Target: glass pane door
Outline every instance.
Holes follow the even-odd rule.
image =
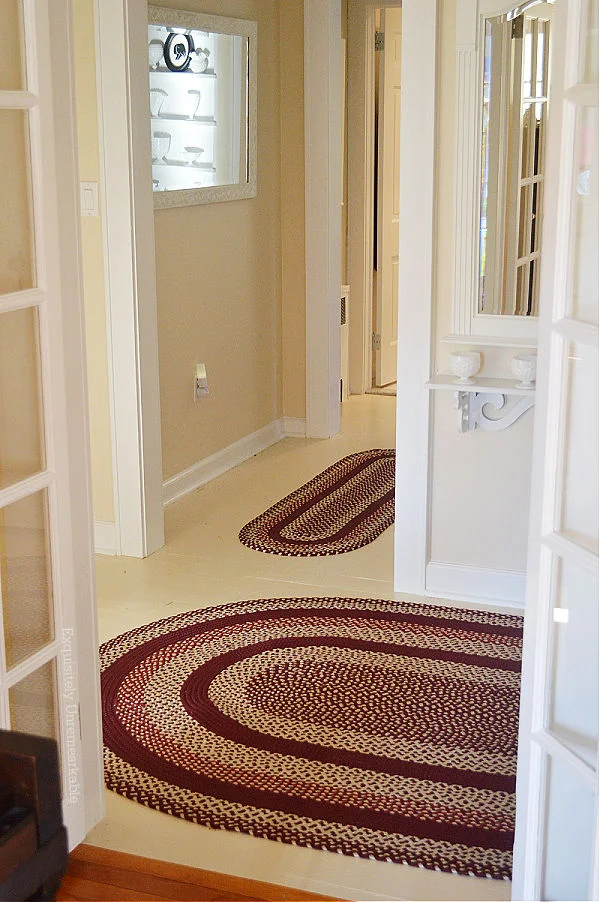
[[[94,707],[95,648],[91,551],[79,556],[77,574],[74,562],[77,535],[90,531],[88,499],[76,497],[71,435],[79,455],[86,450],[85,388],[70,389],[66,375],[68,365],[83,368],[83,340],[77,349],[65,339],[67,326],[82,310],[78,285],[68,281],[78,274],[76,168],[64,161],[75,149],[74,126],[61,103],[72,96],[71,72],[68,66],[70,3],[65,0],[3,0],[0,21],[0,362],[0,727],[57,739],[63,780],[63,816],[73,843],[85,836],[85,810],[82,798],[83,747],[79,727],[79,689],[76,684],[78,640],[88,649],[89,671],[88,709]],[[61,172],[67,172],[73,183],[61,192]],[[79,605],[89,622],[77,631]],[[69,257],[70,273],[61,272],[60,259]],[[88,597],[85,590],[82,574],[89,577]],[[95,776],[93,759],[87,771]]]
[[[53,529],[51,504],[55,481],[46,467],[49,452],[43,389],[45,377],[42,349],[47,343],[46,331],[48,294],[37,289],[40,253],[44,242],[36,227],[41,190],[34,164],[42,151],[39,133],[32,128],[32,117],[37,115],[37,86],[25,63],[35,59],[32,6],[24,0],[5,2],[0,30],[0,87],[5,94],[0,93],[0,189],[3,200],[0,209],[0,656],[4,708],[3,727],[58,737],[57,674],[56,660],[58,652],[53,582]]]
[[[548,171],[545,233],[550,251],[542,261],[542,308],[540,312],[540,357],[543,364],[539,372],[530,539],[517,800],[517,822],[513,892],[515,898],[581,900],[598,898],[596,857],[598,804],[598,673],[599,666],[598,541],[598,45],[598,0],[557,0],[555,14],[553,82],[548,159],[554,161]]]

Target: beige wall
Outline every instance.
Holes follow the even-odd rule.
[[[480,430],[462,435],[458,434],[451,392],[437,392],[434,403],[432,458],[431,521],[431,560],[492,569],[525,570],[533,426],[533,411],[528,412],[505,432],[487,433]],[[442,0],[440,7],[440,58],[438,119],[435,294],[435,336],[434,359],[437,372],[448,372],[448,355],[454,348],[439,340],[450,333],[452,280],[454,213],[453,185],[454,175],[455,105],[455,0]],[[481,373],[490,376],[509,376],[509,360],[515,351],[484,350],[484,364]]]
[[[99,217],[82,217],[82,240],[86,341],[92,469],[93,509],[95,520],[114,522],[113,482],[107,347],[106,308],[102,222],[102,209]],[[77,116],[80,180],[99,182],[99,149],[93,0],[76,0],[73,6]]]
[[[281,247],[279,5],[275,0],[225,0],[217,5],[219,14],[258,20],[258,193],[255,199],[155,211],[155,224],[163,465],[164,480],[277,419],[282,413],[281,382]],[[192,395],[195,362],[206,363],[210,395],[195,404]],[[215,4],[209,0],[187,0],[187,10],[215,12]],[[162,6],[181,7],[179,0]]]

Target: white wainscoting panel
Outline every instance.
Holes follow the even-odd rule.
[[[485,604],[506,605],[524,607],[525,599],[525,572],[469,567],[448,563],[432,561],[428,563],[426,570],[426,596],[435,596],[459,601],[478,602]]]

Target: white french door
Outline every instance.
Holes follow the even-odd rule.
[[[557,0],[553,23],[552,76],[549,106],[550,121],[541,274],[539,357],[524,657],[517,793],[517,822],[513,884],[513,899],[587,900],[598,899],[598,255],[598,0]]]
[[[0,362],[0,727],[58,739],[63,787],[63,811],[71,846],[80,841],[102,812],[102,794],[92,542],[84,348],[79,253],[79,221],[69,0],[3,0],[0,24]]]

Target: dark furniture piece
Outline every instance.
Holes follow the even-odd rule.
[[[4,902],[10,900],[45,900],[54,898],[66,868],[68,856],[67,837],[62,821],[60,773],[56,741],[21,733],[0,730],[0,899]]]

